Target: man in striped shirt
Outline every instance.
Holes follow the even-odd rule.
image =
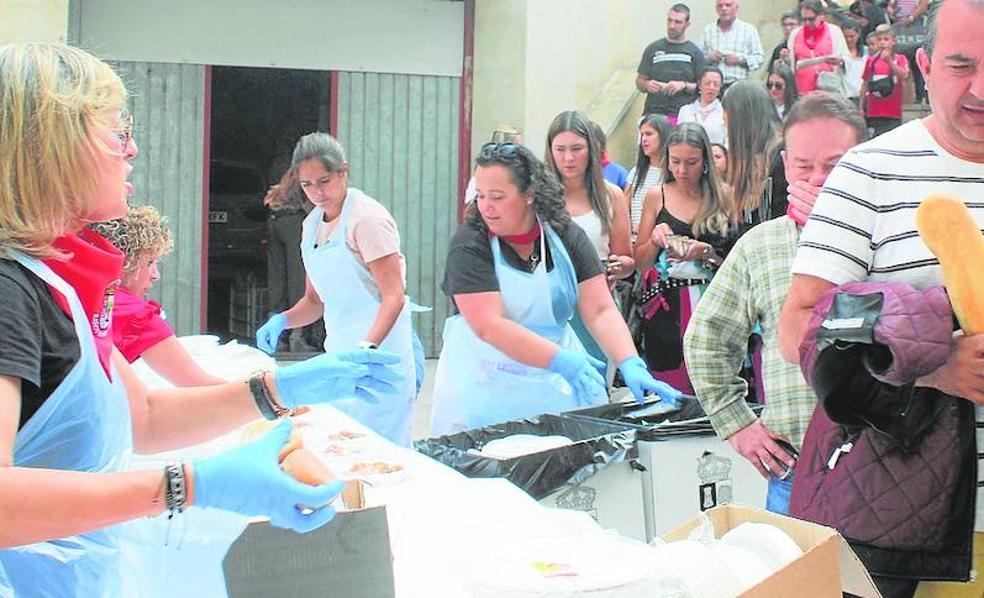
[[[696,394],[718,435],[729,440],[737,452],[751,462],[770,483],[765,507],[773,512],[788,513],[792,477],[785,472],[795,465],[795,458],[776,441],[786,440],[798,451],[817,399],[795,365],[783,362],[778,349],[778,319],[790,282],[790,270],[801,228],[825,179],[844,153],[865,138],[866,124],[858,109],[845,97],[818,91],[801,99],[789,109],[783,131],[785,149],[782,154],[792,208],[789,215],[757,225],[739,239],[714,277],[693,314],[684,339],[686,363]],[[763,340],[762,372],[767,404],[759,420],[746,402],[747,384],[739,375],[747,343],[757,323],[761,325]]]
[[[750,72],[761,67],[765,58],[758,32],[754,26],[737,18],[739,6],[737,0],[716,0],[715,7],[719,18],[706,26],[703,32],[703,42],[702,49],[708,64],[717,66],[723,72],[724,84],[721,95],[734,82],[748,77]]]
[[[792,285],[780,319],[780,344],[783,356],[792,363],[798,361],[798,348],[818,298],[830,288],[853,281],[902,281],[919,288],[943,284],[939,264],[916,232],[914,213],[920,202],[929,194],[941,192],[963,199],[984,230],[984,46],[979,39],[984,27],[984,0],[942,0],[934,4],[925,46],[917,54],[917,61],[926,78],[933,113],[926,118],[910,122],[848,152],[828,178],[803,233],[793,267]],[[973,401],[977,405],[978,447],[983,447],[981,406],[984,402],[984,335],[956,336],[949,362],[933,374],[917,381],[915,385],[935,388],[949,395]],[[984,531],[984,503],[978,489],[976,529]]]

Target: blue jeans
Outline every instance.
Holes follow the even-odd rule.
[[[791,490],[792,486],[792,475],[783,480],[776,477],[770,477],[768,487],[766,502],[766,508],[768,511],[783,515],[788,515]]]

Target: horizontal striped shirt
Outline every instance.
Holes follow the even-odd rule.
[[[946,193],[964,201],[980,227],[984,231],[984,165],[959,159],[945,151],[932,137],[920,119],[905,124],[849,151],[829,175],[802,234],[793,267],[793,273],[815,276],[838,285],[862,280],[902,282],[921,288],[942,285],[940,263],[921,239],[915,226],[915,211],[923,199],[934,193]],[[981,492],[984,463],[978,464],[977,530],[984,524],[984,497]],[[976,411],[978,450],[984,450],[984,411],[978,406]]]

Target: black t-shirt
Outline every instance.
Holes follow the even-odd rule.
[[[16,262],[0,258],[0,296],[3,300],[0,310],[0,374],[22,379],[19,430],[54,391],[80,358],[80,346],[71,318],[61,309],[45,282]]]
[[[446,295],[453,300],[453,295],[499,291],[499,285],[495,273],[494,262],[490,240],[487,234],[465,222],[451,238],[442,288]],[[578,284],[602,273],[604,270],[593,245],[581,228],[572,222],[559,236],[572,262]],[[502,254],[510,265],[520,270],[531,271],[531,261],[522,259],[508,243],[501,242]],[[554,268],[549,243],[545,255],[548,272]],[[533,255],[539,255],[539,240],[534,243]]]
[[[641,75],[653,80],[664,82],[671,81],[683,81],[695,84],[704,65],[704,54],[693,42],[672,43],[664,37],[651,43],[643,52],[637,71]],[[655,113],[675,116],[681,107],[694,101],[698,97],[696,92],[685,91],[672,95],[647,93],[644,110],[645,114]]]

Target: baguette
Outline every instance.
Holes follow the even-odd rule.
[[[916,226],[923,241],[940,261],[944,283],[953,309],[962,330],[967,335],[984,334],[984,235],[963,201],[944,194],[933,194],[925,199],[918,207],[916,213]]]

